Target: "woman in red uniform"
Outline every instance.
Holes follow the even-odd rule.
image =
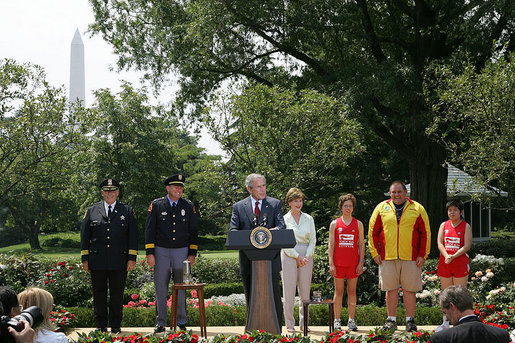
[[[356,292],[357,278],[363,271],[364,256],[365,252],[363,226],[362,222],[352,217],[353,211],[356,205],[356,198],[350,193],[339,198],[338,206],[342,216],[335,220],[330,224],[329,233],[328,256],[329,254],[329,269],[334,278],[335,289],[334,300],[334,326],[336,330],[341,330],[341,325],[340,316],[345,283],[345,278],[347,281],[348,315],[349,313],[348,326],[349,330],[356,331],[357,327],[355,320],[355,314],[357,299]]]
[[[451,200],[446,205],[449,220],[445,221],[440,225],[437,240],[438,248],[441,254],[439,260],[437,274],[440,278],[442,291],[451,285],[458,285],[467,286],[468,276],[470,273],[469,258],[467,254],[472,244],[472,230],[469,224],[462,220],[464,208],[463,202],[459,200]],[[444,314],[443,322],[435,331],[440,331],[449,327],[449,322]]]

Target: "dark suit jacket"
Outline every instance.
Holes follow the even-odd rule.
[[[138,246],[137,242],[138,236],[138,231],[137,224],[132,207],[124,204],[117,201],[112,213],[111,220],[107,217],[103,200],[88,208],[81,225],[81,251],[82,261],[88,261],[90,270],[126,270],[128,260],[136,260]]]
[[[507,331],[493,326],[482,323],[475,315],[464,319],[455,326],[451,328],[433,334],[430,338],[430,342],[437,343],[506,343],[511,341]]]
[[[252,208],[251,195],[233,205],[232,214],[230,224],[230,230],[251,230],[255,228],[254,221],[254,209]],[[270,229],[271,228],[285,229],[285,224],[282,212],[282,205],[280,200],[273,198],[267,196],[262,202],[260,214],[260,218],[257,221],[260,227],[266,217],[268,222],[264,226]],[[240,260],[240,270],[242,274],[249,274],[251,271],[251,265],[249,260],[242,250],[239,252]],[[272,272],[277,273],[281,271],[280,250],[272,261]]]

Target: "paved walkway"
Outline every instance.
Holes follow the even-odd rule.
[[[244,334],[244,326],[208,326],[207,329],[208,338],[215,336],[219,334],[223,334],[227,336],[232,335]],[[322,339],[328,332],[328,326],[311,326],[308,328],[312,331],[308,335],[313,339]],[[122,335],[127,335],[133,333],[140,333],[144,335],[146,334],[153,333],[153,327],[124,327],[122,330]],[[90,328],[77,328],[68,334],[68,338],[71,340],[76,340],[79,332],[89,333],[95,329]],[[376,327],[368,326],[360,326],[356,334],[365,334]],[[438,326],[422,326],[418,325],[418,330],[433,330]],[[200,336],[200,327],[188,327],[187,329]],[[404,331],[405,327],[403,326],[398,326],[398,332]],[[289,334],[283,326],[283,335]],[[298,327],[296,327],[298,333],[302,334]]]

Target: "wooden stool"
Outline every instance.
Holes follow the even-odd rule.
[[[199,314],[201,335],[207,339],[206,317],[205,315],[204,292],[204,283],[194,284],[188,284],[178,283],[172,285],[172,304],[170,326],[172,330],[176,330],[177,324],[177,310],[178,306],[177,302],[178,296],[178,290],[184,290],[193,289],[198,291],[199,309]]]
[[[304,314],[303,332],[304,336],[308,336],[308,325],[309,309],[309,305],[314,304],[327,304],[329,308],[329,332],[333,332],[334,330],[334,304],[333,300],[320,300],[322,301],[306,300],[308,301],[303,301],[302,303]]]

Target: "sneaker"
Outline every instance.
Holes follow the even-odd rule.
[[[334,329],[337,330],[341,330],[341,324],[340,319],[334,319]]]
[[[357,331],[358,329],[358,328],[354,319],[348,319],[348,330],[351,331]]]
[[[436,332],[442,331],[449,328],[450,326],[449,327],[449,322],[445,322],[443,323],[435,329],[435,333]]]
[[[417,331],[417,327],[414,319],[412,318],[406,322],[406,331],[409,332],[413,332]]]
[[[165,330],[164,326],[158,325],[156,325],[154,329],[154,333],[161,333],[165,331]]]
[[[386,331],[392,332],[392,333],[397,329],[397,325],[396,321],[395,321],[388,319],[387,319],[382,329]]]

